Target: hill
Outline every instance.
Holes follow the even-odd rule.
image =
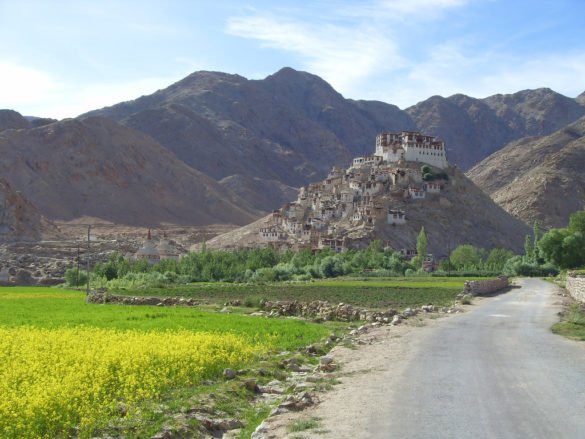
[[[442,144],[431,137],[406,132],[399,134],[403,145],[416,140],[418,146],[404,146],[406,160],[395,153],[401,150],[397,143],[389,144],[386,152],[376,149],[376,156],[355,158],[348,169],[333,168],[324,180],[302,187],[296,201],[291,201],[270,215],[244,227],[214,238],[207,242],[207,248],[259,247],[268,246],[279,248],[314,249],[332,248],[337,251],[366,247],[371,239],[380,239],[393,249],[414,250],[417,236],[423,225],[429,238],[429,250],[437,256],[444,256],[459,244],[468,243],[485,248],[502,247],[521,251],[525,236],[530,230],[524,223],[514,218],[498,206],[458,169],[435,158],[441,154]],[[409,160],[409,149],[419,149]],[[434,166],[421,167],[426,162]]]
[[[54,238],[59,236],[59,231],[53,224],[41,215],[34,205],[27,200],[22,194],[14,190],[10,184],[4,179],[0,177],[0,243],[19,241],[37,241],[48,238]]]
[[[530,224],[536,220],[545,228],[566,226],[570,214],[585,207],[585,117],[548,136],[528,137],[511,143],[472,168],[467,175],[502,207],[516,217]]]
[[[93,117],[82,120],[70,119],[33,129],[7,130],[0,132],[0,174],[38,208],[41,213],[52,219],[70,220],[84,216],[95,217],[121,224],[147,226],[164,222],[189,225],[223,223],[245,224],[257,217],[258,212],[251,209],[236,195],[209,177],[191,168],[147,135],[104,118]]]

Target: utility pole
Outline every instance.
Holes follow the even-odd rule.
[[[87,238],[87,287],[86,294],[89,295],[90,289],[90,233],[91,225],[88,225]]]
[[[79,286],[79,282],[80,264],[80,242],[78,239],[77,244],[77,271],[76,286]]]
[[[450,259],[451,247],[451,243],[449,239],[448,244],[448,275],[450,278],[451,272],[451,264]]]

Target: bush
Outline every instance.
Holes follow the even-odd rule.
[[[85,271],[79,270],[78,272],[77,268],[71,268],[65,271],[65,279],[68,286],[75,287],[83,286],[87,284],[87,275]]]

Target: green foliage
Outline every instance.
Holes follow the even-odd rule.
[[[552,327],[552,331],[557,334],[562,335],[568,338],[585,341],[585,311],[582,307],[582,305],[576,304],[572,304],[563,317],[561,322],[556,324]]]
[[[450,259],[452,265],[457,269],[473,268],[477,268],[480,264],[481,260],[480,255],[478,249],[471,245],[467,244],[463,244],[458,246],[451,252]]]
[[[425,230],[423,225],[417,237],[416,247],[419,259],[414,263],[413,261],[413,265],[418,268],[422,267],[422,262],[427,255],[428,239]]]
[[[73,287],[85,286],[87,283],[87,276],[86,272],[81,269],[80,268],[79,272],[77,268],[71,268],[65,271],[65,280],[68,286]]]
[[[422,165],[421,168],[421,172],[423,175],[426,174],[431,174],[432,172],[432,170],[430,166],[428,165]]]
[[[548,262],[561,269],[566,269],[579,267],[585,264],[585,212],[578,212],[571,215],[568,228],[552,229],[543,236],[538,243],[540,255]]]
[[[534,239],[530,235],[526,235],[525,237],[524,250],[524,255],[527,261],[534,262],[535,258],[535,254]]]
[[[497,271],[502,271],[507,261],[513,257],[514,253],[507,249],[497,248],[493,248],[490,252],[485,262],[486,267],[490,270]]]
[[[585,235],[585,211],[576,212],[570,216],[568,230],[573,233],[579,232]]]

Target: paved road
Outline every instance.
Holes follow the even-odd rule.
[[[367,433],[369,438],[468,438],[585,439],[585,346],[552,334],[549,327],[558,320],[555,314],[559,311],[553,285],[537,279],[521,280],[521,287],[483,303],[471,312],[448,320],[421,342],[401,380],[398,389],[394,389],[388,403],[387,417],[371,419]]]

